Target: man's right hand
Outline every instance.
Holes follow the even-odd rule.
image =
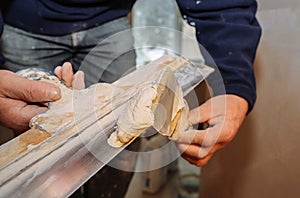
[[[0,70],[0,123],[4,126],[10,128],[19,132],[25,131],[29,129],[29,123],[30,119],[36,115],[46,111],[47,107],[40,105],[42,103],[58,100],[61,96],[60,89],[56,85],[44,82],[30,80],[19,76],[9,71],[4,70]]]

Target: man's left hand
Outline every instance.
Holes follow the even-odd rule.
[[[238,96],[234,95],[221,95],[212,98],[207,101],[203,104],[196,108],[190,111],[188,118],[190,123],[194,125],[201,123],[207,123],[209,127],[203,130],[192,130],[181,132],[178,141],[178,148],[182,153],[182,157],[192,164],[199,166],[203,166],[206,164],[216,151],[224,147],[234,138],[246,115],[248,108],[248,104],[246,100]]]

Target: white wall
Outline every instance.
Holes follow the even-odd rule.
[[[250,114],[245,123],[234,140],[228,147],[223,150],[218,152],[211,162],[203,169],[200,188],[200,198],[283,198],[295,198],[300,196],[300,110],[300,9],[300,0],[259,0],[260,7],[258,17],[263,28],[263,36],[259,47],[255,65],[258,86],[258,99],[254,111]]]

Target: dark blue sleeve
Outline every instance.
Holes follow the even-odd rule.
[[[3,21],[1,11],[0,12],[0,37],[1,37],[3,30]],[[4,59],[0,51],[0,70],[2,68],[1,65],[3,65],[4,61]]]
[[[179,7],[184,19],[186,19],[188,23],[196,28],[196,36],[199,42],[209,53],[215,62],[222,76],[226,93],[237,95],[244,98],[248,101],[249,107],[248,113],[252,109],[256,99],[256,86],[253,68],[253,64],[258,44],[261,34],[261,29],[257,21],[255,16],[257,8],[257,2],[254,0],[177,0]],[[221,94],[215,89],[216,95]]]

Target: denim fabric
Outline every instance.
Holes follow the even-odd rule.
[[[135,67],[135,54],[133,48],[133,40],[130,29],[130,25],[127,18],[124,17],[94,28],[62,36],[48,36],[30,33],[8,25],[5,25],[1,41],[1,50],[5,58],[4,68],[15,72],[30,67],[37,67],[52,70],[57,66],[67,61],[71,62],[75,72],[79,69],[85,72],[87,86],[97,82],[113,82]],[[116,34],[118,36],[112,36]]]
[[[63,62],[68,61],[72,63],[74,71],[81,70],[85,72],[86,85],[88,86],[97,82],[113,82],[128,72],[135,68],[135,53],[133,49],[133,38],[131,34],[129,22],[127,18],[121,18],[94,28],[62,36],[49,36],[34,34],[6,25],[5,26],[1,42],[1,50],[6,60],[4,67],[9,70],[16,71],[30,67],[44,68],[47,70],[52,70],[58,65],[62,65]],[[83,187],[75,192],[71,197],[124,197],[132,177],[134,173],[115,169],[107,165],[87,181]],[[131,166],[135,165],[136,159],[127,156],[126,152],[121,152],[114,160]],[[137,151],[139,147],[139,141],[136,141],[127,148]]]

